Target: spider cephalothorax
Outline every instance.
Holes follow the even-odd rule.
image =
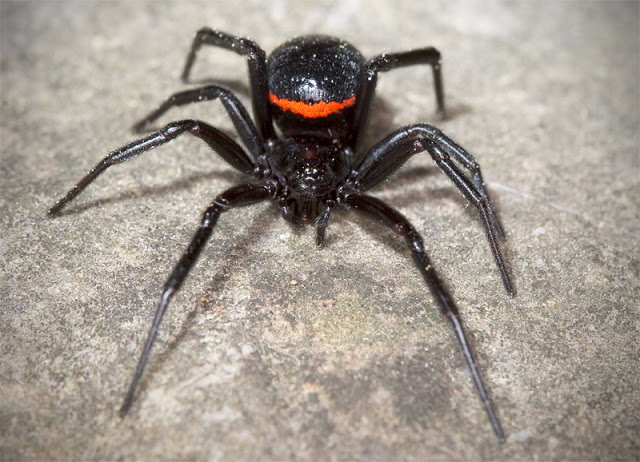
[[[278,47],[269,57],[254,41],[206,28],[196,34],[182,76],[186,82],[198,51],[203,44],[220,47],[247,57],[255,123],[233,93],[219,86],[211,85],[174,94],[157,109],[134,126],[134,131],[141,131],[172,107],[212,99],[221,100],[245,148],[218,129],[202,121],[189,119],[170,123],[163,128],[110,153],[49,210],[50,215],[55,215],[110,166],[140,155],[185,133],[201,138],[230,165],[254,179],[219,194],[204,213],[199,229],[166,282],[156,314],[120,413],[123,417],[130,407],[164,314],[170,301],[192,268],[222,213],[232,208],[274,199],[285,218],[300,224],[313,224],[317,231],[316,245],[322,246],[331,211],[334,207],[347,207],[376,219],[403,237],[417,266],[442,312],[451,322],[496,435],[502,441],[504,436],[474,361],[454,302],[437,275],[424,249],[420,235],[402,214],[366,192],[392,174],[413,155],[426,151],[467,200],[478,209],[505,288],[511,296],[513,289],[498,244],[504,234],[484,184],[478,164],[472,155],[431,125],[417,124],[402,128],[388,135],[366,152],[361,152],[361,138],[366,125],[379,72],[417,64],[429,64],[433,71],[438,114],[445,115],[439,52],[432,47],[397,53],[381,54],[367,61],[351,44],[332,37],[315,35],[293,39]],[[283,135],[276,136],[274,121]]]

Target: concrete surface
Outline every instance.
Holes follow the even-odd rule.
[[[638,460],[639,202],[639,10],[637,2],[533,2],[295,1],[271,0],[267,2],[1,2],[1,214],[0,407],[2,460],[209,460],[213,461],[564,460]],[[458,302],[508,438],[504,445],[497,444],[447,322],[441,318],[399,238],[344,210],[329,225],[327,249],[315,251],[313,231],[292,229],[269,204],[225,215],[200,262],[171,307],[130,415],[122,421],[117,414],[164,282],[213,195],[242,179],[197,140],[184,138],[105,174],[59,219],[47,220],[46,209],[106,153],[132,140],[130,125],[183,85],[177,79],[194,32],[204,24],[252,37],[269,51],[290,36],[320,31],[348,39],[367,55],[434,44],[442,51],[449,120],[436,121],[429,69],[409,69],[382,76],[369,143],[403,124],[431,120],[478,157],[508,232],[505,248],[518,292],[512,300],[505,295],[476,215],[426,156],[414,159],[374,193],[403,211],[421,231],[434,262]],[[206,50],[195,65],[194,78],[222,81],[247,101],[245,63],[227,52]],[[214,103],[173,110],[162,122],[189,116],[205,119],[232,132],[221,107]]]

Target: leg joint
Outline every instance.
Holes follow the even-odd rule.
[[[165,140],[168,141],[176,138],[183,133],[188,130],[193,132],[194,126],[198,127],[198,123],[194,121],[176,121],[178,122],[173,122],[164,127],[160,132],[160,133]]]
[[[422,238],[412,225],[407,221],[400,221],[393,224],[391,228],[394,232],[400,235],[404,236],[407,245],[409,249],[412,253],[417,253],[421,254],[424,253],[424,250]]]

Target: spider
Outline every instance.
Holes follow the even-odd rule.
[[[292,39],[279,46],[269,56],[252,40],[204,27],[195,35],[181,78],[186,83],[198,52],[203,45],[219,47],[246,57],[255,123],[233,92],[219,86],[209,85],[176,93],[132,128],[139,133],[172,107],[219,98],[246,149],[220,130],[200,120],[187,119],[170,123],[159,130],[113,151],[101,161],[48,211],[54,217],[110,166],[124,162],[187,133],[200,138],[234,168],[253,177],[252,181],[231,188],[217,196],[203,214],[200,226],[166,282],[135,372],[119,414],[123,418],[130,408],[162,320],[171,300],[189,273],[210,236],[221,214],[233,208],[268,200],[276,201],[285,219],[298,224],[313,224],[316,229],[316,245],[322,248],[331,212],[335,207],[345,207],[373,218],[403,237],[417,266],[441,311],[451,323],[498,441],[504,441],[504,434],[487,393],[473,356],[456,306],[425,252],[422,239],[412,224],[398,211],[366,192],[390,176],[413,155],[426,152],[452,181],[464,198],[479,211],[489,243],[507,293],[512,296],[514,292],[499,246],[505,234],[484,185],[479,165],[474,157],[435,127],[422,123],[403,127],[385,137],[365,153],[361,146],[379,73],[414,65],[429,65],[432,69],[438,113],[444,118],[445,111],[439,50],[429,47],[394,53],[384,53],[368,60],[348,42],[330,36],[310,35]],[[273,122],[278,126],[281,136],[276,135]]]

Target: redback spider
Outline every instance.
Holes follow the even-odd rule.
[[[174,122],[111,153],[100,162],[49,210],[53,217],[109,167],[137,156],[187,133],[202,139],[230,165],[241,172],[253,177],[252,181],[231,188],[216,197],[204,213],[200,226],[165,284],[159,304],[133,378],[119,413],[122,417],[128,412],[164,315],[172,298],[185,279],[210,236],[221,214],[233,208],[268,200],[276,201],[285,219],[300,224],[313,224],[316,229],[316,245],[321,248],[332,208],[343,206],[373,218],[403,237],[414,260],[441,311],[452,324],[478,392],[498,439],[504,442],[504,435],[471,352],[456,305],[429,260],[418,232],[402,214],[366,192],[390,176],[413,155],[426,151],[458,189],[462,196],[479,211],[489,243],[507,293],[512,296],[514,292],[498,243],[505,235],[483,182],[479,166],[474,157],[436,128],[427,124],[410,125],[393,132],[363,154],[361,145],[379,73],[417,64],[426,64],[432,67],[438,113],[443,116],[445,112],[439,52],[431,47],[404,52],[381,54],[367,61],[350,43],[329,36],[311,35],[293,39],[280,46],[269,56],[252,40],[205,28],[196,33],[181,78],[186,82],[198,51],[204,44],[227,49],[247,58],[255,124],[235,94],[221,87],[210,85],[173,94],[156,110],[133,126],[138,133],[173,107],[196,102],[220,99],[245,148],[221,131],[203,121],[188,119]],[[273,124],[274,120],[283,136],[277,136]]]

